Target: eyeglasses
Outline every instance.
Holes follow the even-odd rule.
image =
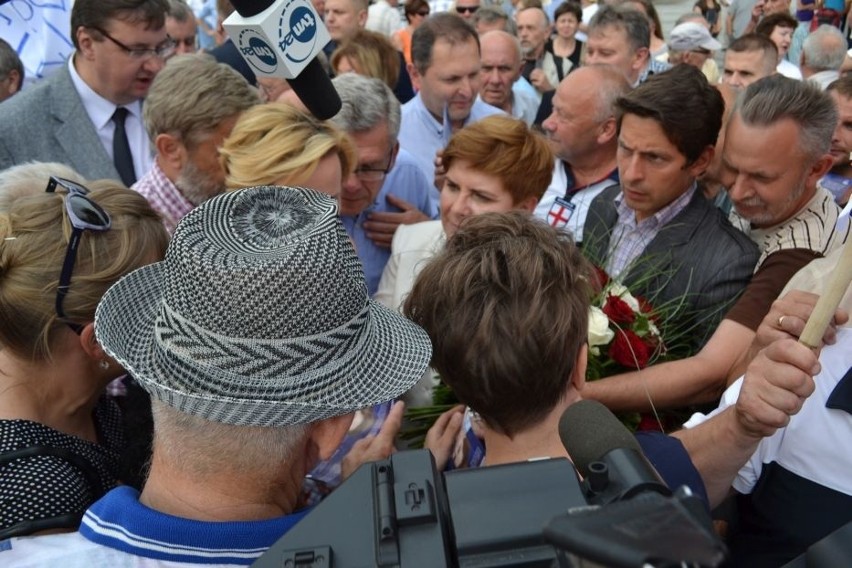
[[[70,286],[71,278],[76,260],[81,234],[86,230],[98,232],[105,232],[111,228],[111,220],[109,214],[96,203],[87,197],[88,189],[78,183],[62,178],[51,176],[45,191],[49,193],[54,193],[57,187],[61,187],[68,192],[64,201],[67,214],[73,229],[71,237],[68,243],[57,289],[55,304],[55,310],[57,317],[61,320],[65,320],[66,316],[63,309],[63,302]],[[76,333],[80,334],[83,326],[66,322]]]
[[[416,15],[423,17],[427,17],[431,14],[430,13],[429,11],[418,11],[420,12],[415,12]]]
[[[155,57],[162,59],[167,58],[174,54],[176,44],[173,39],[167,38],[165,42],[154,48],[131,48],[113,37],[101,28],[92,26],[92,29],[97,31],[118,46],[133,59],[142,60],[146,60]]]
[[[456,6],[456,12],[459,13],[465,13],[465,12],[473,14],[474,13],[478,10],[479,6]]]
[[[354,175],[363,182],[371,183],[382,181],[389,172],[392,165],[392,159],[393,149],[390,150],[388,157],[388,165],[385,169],[376,168],[360,167],[354,170]]]

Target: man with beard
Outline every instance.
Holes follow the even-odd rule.
[[[167,229],[173,233],[179,220],[191,210],[206,200],[224,191],[224,172],[219,162],[218,147],[231,131],[241,113],[260,101],[257,94],[236,70],[205,55],[184,55],[173,58],[152,85],[144,107],[144,120],[150,138],[157,152],[151,170],[132,187],[145,197],[162,218]]]
[[[418,165],[430,181],[434,183],[435,173],[434,161],[438,151],[444,148],[453,133],[468,124],[502,111],[478,99],[480,84],[480,45],[478,35],[468,23],[457,15],[448,13],[438,13],[425,20],[412,35],[412,62],[408,68],[418,95],[403,105],[399,140],[401,147],[411,153],[418,161]]]
[[[71,11],[71,38],[76,51],[54,74],[38,85],[5,102],[0,109],[0,170],[28,161],[61,162],[71,167],[88,179],[111,178],[130,185],[151,167],[151,149],[142,125],[142,100],[146,95],[156,74],[162,69],[165,59],[174,52],[174,43],[167,34],[165,21],[168,5],[167,0],[76,0]]]
[[[642,410],[677,407],[716,401],[728,382],[742,375],[750,359],[749,348],[755,338],[757,328],[790,277],[812,260],[827,255],[845,240],[848,230],[834,231],[840,211],[830,193],[817,187],[817,182],[834,163],[828,147],[837,122],[837,111],[830,97],[813,84],[774,75],[752,83],[738,100],[727,128],[722,160],[723,182],[735,207],[731,217],[760,247],[760,257],[752,280],[700,352],[689,358],[652,366],[637,373],[626,373],[590,383],[583,397],[599,400],[614,410]],[[785,329],[780,317],[776,324],[779,329]]]

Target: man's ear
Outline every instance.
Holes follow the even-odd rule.
[[[9,96],[16,94],[19,90],[22,83],[19,71],[17,69],[13,69],[8,72],[7,77],[9,84],[7,90]]]
[[[330,459],[342,442],[344,437],[348,432],[354,417],[354,413],[350,413],[345,415],[322,420],[311,425],[309,437],[312,444],[316,447],[318,454],[317,458],[321,461]]]
[[[603,145],[616,138],[617,136],[617,123],[614,116],[609,118],[598,126],[599,130],[597,140],[598,144]]]
[[[155,138],[154,143],[157,155],[158,162],[161,168],[169,179],[174,180],[187,162],[188,158],[186,147],[178,137],[167,133],[161,133]]]
[[[642,47],[637,49],[634,55],[634,59],[633,61],[632,68],[637,71],[641,71],[645,67],[649,61],[650,57],[650,49],[646,47]]]
[[[366,10],[361,10],[358,14],[358,26],[361,28],[365,28],[366,23],[368,16],[368,11]]]
[[[394,146],[392,150],[390,155],[390,159],[388,169],[392,169],[395,164],[398,154],[400,147],[398,140]]]
[[[821,179],[831,168],[833,166],[834,160],[830,153],[821,157],[812,164],[808,172],[805,182],[805,187],[815,187],[819,179]]]
[[[93,45],[96,41],[91,34],[91,32],[84,26],[79,26],[75,33],[77,41],[78,49],[77,51],[86,59],[91,60],[93,57]]]
[[[691,177],[697,178],[704,174],[710,165],[715,154],[715,147],[708,145],[699,156],[687,169],[687,170]]]
[[[415,65],[412,63],[407,63],[407,70],[410,76],[415,93],[421,90],[421,76]]]

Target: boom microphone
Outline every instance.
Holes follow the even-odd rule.
[[[560,419],[559,426],[560,438],[579,472],[585,479],[588,488],[593,495],[592,501],[604,503],[627,499],[641,492],[651,491],[669,496],[671,492],[657,472],[644,456],[637,440],[603,404],[592,400],[583,400],[569,406]]]
[[[236,11],[222,23],[242,56],[259,77],[285,78],[301,100],[312,114],[322,120],[330,119],[340,110],[342,102],[329,77],[317,59],[318,54],[331,38],[311,2],[307,0],[231,0]]]

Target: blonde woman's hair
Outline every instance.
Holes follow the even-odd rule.
[[[281,103],[269,103],[254,107],[243,113],[231,133],[220,148],[220,160],[226,175],[226,186],[230,190],[261,185],[268,185],[282,180],[291,185],[300,185],[311,176],[322,159],[330,154],[336,154],[340,159],[344,178],[351,174],[358,162],[354,144],[347,134],[330,123],[316,118],[292,106]]]
[[[0,323],[0,347],[20,358],[36,362],[49,361],[56,331],[67,323],[86,324],[93,321],[97,304],[108,288],[123,276],[148,263],[162,258],[168,245],[168,236],[159,217],[140,194],[110,180],[88,183],[90,199],[99,205],[111,216],[111,228],[103,232],[83,231],[69,288],[63,304],[66,320],[59,320],[55,312],[55,298],[61,271],[72,229],[64,203],[65,193],[39,193],[18,198],[0,216]]]
[[[22,196],[44,193],[49,176],[61,177],[85,185],[86,181],[81,175],[67,165],[55,162],[44,162],[32,161],[10,167],[0,172],[0,211],[5,211],[15,201]]]
[[[330,62],[335,74],[340,74],[338,68],[342,58],[347,58],[353,66],[357,68],[358,73],[365,76],[380,79],[391,88],[395,87],[399,78],[401,64],[399,54],[388,39],[383,34],[363,29],[359,29],[352,37],[345,41],[332,53]]]

